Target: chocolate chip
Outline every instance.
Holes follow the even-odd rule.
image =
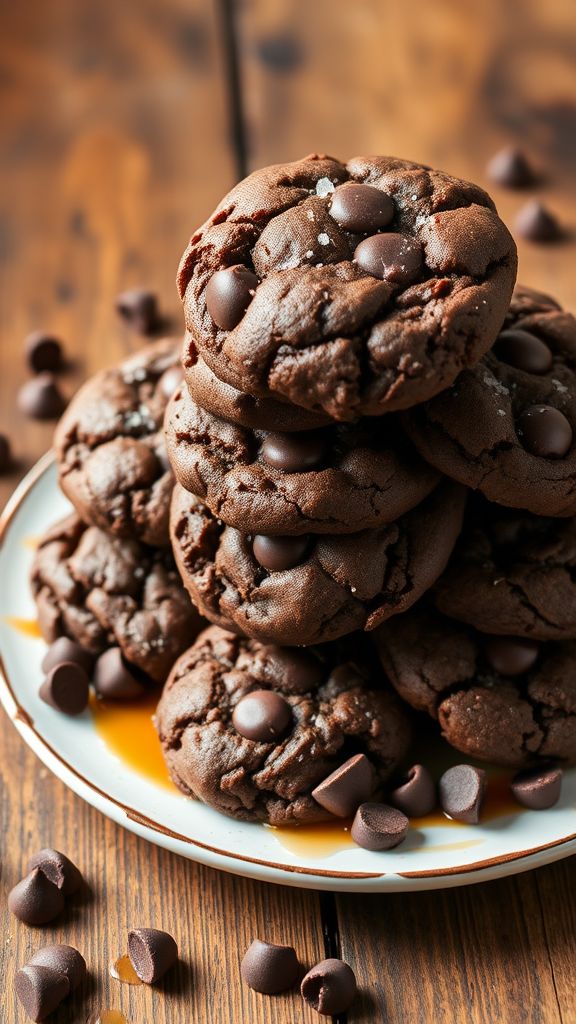
[[[66,403],[58,387],[54,376],[48,372],[42,372],[24,384],[18,394],[18,406],[25,415],[33,419],[42,420],[50,420],[57,419],[64,410]]]
[[[372,276],[403,287],[409,284],[419,276],[423,263],[422,247],[416,239],[397,233],[383,233],[371,236],[360,242],[354,253],[354,258],[360,268]]]
[[[62,713],[72,716],[80,715],[88,707],[89,693],[89,679],[84,669],[76,663],[70,662],[63,662],[54,666],[48,673],[39,690],[39,696],[46,703]]]
[[[528,408],[519,417],[517,423],[518,431],[524,448],[532,454],[541,458],[554,459],[563,458],[571,448],[573,441],[573,431],[570,423],[564,414],[554,407],[545,405],[536,405]]]
[[[324,680],[326,673],[321,661],[311,653],[302,649],[281,647],[269,644],[267,658],[270,665],[270,680],[275,682],[281,679],[284,687],[291,692],[308,692],[318,687]]]
[[[41,664],[42,670],[46,673],[59,664],[63,662],[72,662],[82,667],[89,676],[92,671],[94,663],[94,656],[86,649],[76,642],[64,636],[57,639],[51,644],[46,653]]]
[[[237,732],[246,738],[256,742],[276,742],[288,731],[292,724],[292,709],[286,700],[278,693],[268,690],[254,690],[240,699],[235,708],[232,717],[232,723]]]
[[[143,288],[134,288],[121,293],[116,300],[116,310],[128,325],[142,335],[151,335],[157,330],[160,322],[156,295],[150,290]]]
[[[556,216],[537,200],[532,200],[522,207],[517,216],[516,227],[520,235],[525,239],[536,242],[550,242],[559,240],[563,234]]]
[[[357,985],[354,973],[348,964],[341,960],[335,959],[326,959],[313,967],[305,976],[301,984],[301,993],[304,1000],[315,1010],[319,1013],[327,1016],[345,1013],[351,1006],[357,994]]]
[[[98,696],[108,699],[117,700],[130,700],[138,698],[145,692],[145,688],[133,672],[123,657],[120,648],[112,647],[99,656],[95,664],[93,676],[93,682]]]
[[[64,854],[54,849],[44,848],[30,858],[28,865],[29,872],[39,868],[53,885],[57,886],[66,897],[75,893],[81,888],[83,880],[81,873],[74,863]]]
[[[208,312],[215,324],[223,330],[232,330],[240,322],[252,300],[258,281],[257,276],[245,266],[238,264],[222,270],[216,271],[209,280],[206,290],[206,304]]]
[[[359,754],[352,757],[328,776],[313,790],[311,795],[318,804],[335,816],[343,818],[352,816],[360,805],[369,799],[373,791],[374,785],[374,773],[371,763],[364,754]]]
[[[554,806],[560,798],[562,782],[562,770],[554,767],[542,767],[522,770],[514,776],[511,782],[511,791],[518,802],[524,807],[535,810],[543,810]]]
[[[15,917],[27,924],[38,926],[48,923],[58,916],[64,909],[64,896],[61,890],[49,880],[40,868],[35,868],[12,889],[8,897],[8,907]]]
[[[394,216],[395,210],[394,202],[389,195],[373,186],[349,182],[337,187],[332,195],[330,207],[330,214],[339,226],[353,233],[362,233],[375,230],[384,227],[390,223]]]
[[[153,984],[162,978],[167,972],[178,960],[178,947],[173,937],[169,933],[157,929],[146,928],[131,930],[128,934],[128,954],[133,967],[139,978],[147,984]]]
[[[174,393],[183,380],[183,371],[180,363],[168,368],[162,375],[159,381],[159,388],[161,392],[167,399],[171,398]]]
[[[535,175],[524,153],[516,147],[506,147],[494,155],[490,161],[487,168],[488,175],[493,182],[508,188],[524,188],[533,184],[535,180]]]
[[[322,463],[326,456],[328,448],[327,438],[325,434],[320,432],[304,432],[295,434],[269,433],[262,444],[261,454],[264,461],[269,465],[286,473],[305,472],[316,468]]]
[[[400,810],[410,818],[424,817],[429,814],[435,809],[437,802],[436,788],[433,780],[428,770],[420,764],[416,764],[409,769],[401,783],[390,793],[389,798],[391,804]]]
[[[278,945],[255,939],[246,952],[241,963],[241,975],[243,980],[251,989],[264,994],[274,994],[286,991],[296,983],[300,972],[300,968],[294,947]]]
[[[65,975],[68,979],[71,992],[77,989],[84,981],[86,977],[86,963],[82,955],[74,947],[63,944],[55,944],[40,948],[31,958],[28,963],[29,966],[38,966],[49,969],[59,975]]]
[[[253,540],[253,554],[261,566],[271,572],[279,572],[291,569],[302,562],[305,558],[309,545],[309,539],[305,536],[300,537],[256,535]]]
[[[5,435],[0,434],[0,474],[8,472],[12,467],[12,463],[11,448],[9,440]]]
[[[508,677],[513,677],[521,675],[530,670],[534,665],[538,657],[540,646],[538,642],[529,639],[499,636],[490,636],[485,638],[483,646],[485,656],[488,663],[493,670],[499,674]]]
[[[484,770],[463,764],[455,766],[447,770],[441,777],[438,784],[440,803],[443,811],[455,820],[471,824],[478,824],[486,783],[486,774]]]
[[[498,359],[525,372],[535,374],[545,374],[551,369],[553,361],[552,353],[548,345],[529,332],[521,329],[511,329],[501,332],[496,341],[494,351]]]
[[[43,331],[34,331],[25,338],[24,348],[26,360],[30,369],[36,373],[45,371],[58,372],[62,367],[62,346],[60,341],[52,335]]]
[[[57,1008],[68,995],[70,991],[70,984],[66,975],[58,973],[48,967],[38,965],[28,964],[16,972],[15,979],[15,988],[16,994],[28,1017],[35,1022],[42,1021]]]
[[[351,829],[351,836],[358,845],[368,850],[379,851],[387,850],[396,847],[405,839],[409,825],[408,819],[404,813],[398,809],[382,803],[368,803],[361,804],[357,809]]]

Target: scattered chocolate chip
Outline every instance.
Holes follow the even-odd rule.
[[[420,764],[416,764],[408,770],[402,782],[393,790],[389,796],[390,803],[410,818],[424,817],[429,814],[435,809],[437,802],[436,786],[428,770]]]
[[[143,288],[133,288],[121,293],[116,300],[116,310],[126,323],[138,333],[146,336],[154,333],[158,328],[160,321],[156,295],[150,290]]]
[[[520,329],[512,329],[501,332],[496,341],[494,351],[497,357],[505,363],[528,373],[538,374],[545,374],[551,369],[553,360],[552,353],[548,345],[530,332]]]
[[[344,1013],[349,1009],[357,994],[357,985],[354,973],[348,964],[341,960],[335,959],[326,959],[313,967],[305,976],[301,984],[301,993],[304,1000],[318,1013],[328,1016],[333,1016]]]
[[[351,829],[351,836],[356,844],[367,850],[380,851],[391,849],[398,845],[405,839],[409,825],[408,819],[404,813],[398,809],[382,803],[368,803],[358,806]]]
[[[208,312],[215,324],[223,330],[232,330],[240,322],[252,300],[256,288],[259,282],[257,276],[245,266],[238,264],[222,270],[216,271],[209,280],[206,290],[206,304]]]
[[[128,954],[133,967],[140,979],[147,984],[153,984],[162,978],[167,972],[178,960],[178,947],[173,937],[166,932],[158,929],[145,928],[132,930],[128,933]]]
[[[145,691],[145,687],[131,670],[128,664],[123,657],[120,648],[112,647],[99,656],[94,666],[93,681],[98,696],[108,699],[117,700],[131,700],[140,697]]]
[[[516,227],[520,235],[525,239],[536,242],[551,242],[559,240],[563,234],[557,217],[537,200],[532,200],[522,207],[516,218]]]
[[[381,233],[369,237],[360,242],[354,253],[354,258],[360,268],[372,276],[403,287],[415,280],[419,276],[423,263],[422,247],[416,239],[397,233]]]
[[[294,986],[300,973],[300,968],[294,947],[278,945],[255,939],[246,952],[241,963],[241,975],[244,982],[252,989],[263,994],[274,994],[286,991]]]
[[[10,891],[8,898],[8,907],[15,917],[27,924],[37,926],[48,923],[58,916],[64,909],[64,894],[48,878],[40,868],[35,868]]]
[[[309,540],[307,536],[278,536],[256,535],[253,540],[253,554],[261,566],[271,572],[279,572],[291,569],[303,561],[308,550]]]
[[[363,233],[387,226],[394,217],[395,209],[394,203],[390,196],[381,190],[369,185],[348,182],[337,187],[332,195],[330,207],[330,214],[340,227],[354,233]]]
[[[62,346],[60,341],[52,335],[43,331],[34,331],[27,336],[24,345],[26,361],[30,369],[35,373],[49,371],[55,373],[62,369]]]
[[[95,658],[91,653],[76,642],[64,636],[55,640],[49,647],[45,655],[41,664],[42,670],[46,673],[59,664],[66,662],[72,662],[82,667],[89,676],[92,671]]]
[[[44,848],[30,858],[28,865],[29,872],[38,867],[49,880],[54,885],[66,896],[72,895],[80,889],[83,881],[81,873],[74,863],[64,854],[54,849]]]
[[[253,690],[240,699],[234,710],[232,717],[232,723],[237,732],[244,737],[253,741],[266,743],[278,741],[288,730],[291,726],[293,718],[291,706],[280,694],[269,690]]]
[[[44,420],[50,420],[57,419],[62,413],[66,405],[65,399],[60,391],[53,375],[48,372],[42,372],[25,383],[20,389],[18,396],[18,406],[25,415],[33,419]]]
[[[272,433],[267,435],[262,445],[261,453],[264,460],[268,465],[287,473],[305,472],[317,468],[326,457],[328,446],[326,434],[319,432],[303,432],[294,434],[288,434]]]
[[[518,431],[524,448],[532,454],[541,458],[554,459],[563,458],[571,448],[573,441],[573,431],[570,423],[564,414],[559,410],[551,406],[542,405],[528,407],[519,417],[517,423]]]
[[[488,164],[487,171],[489,178],[497,184],[514,189],[525,188],[535,183],[535,175],[531,166],[524,153],[516,147],[506,147],[494,155]]]
[[[335,816],[343,818],[351,817],[360,805],[369,799],[374,789],[374,773],[371,763],[364,754],[358,754],[349,759],[326,778],[313,790],[311,795],[318,804]]]
[[[71,992],[80,987],[85,980],[87,972],[84,957],[74,947],[63,944],[55,944],[40,948],[31,958],[28,963],[29,966],[38,966],[49,969],[59,975],[65,975],[68,979]]]
[[[159,387],[162,393],[167,399],[171,398],[177,388],[183,380],[183,371],[180,363],[168,368],[162,375],[159,381]]]
[[[0,434],[0,474],[8,472],[12,467],[12,463],[11,448],[9,440],[5,435]]]
[[[68,995],[70,991],[70,984],[67,976],[56,972],[51,968],[39,965],[28,964],[18,970],[15,976],[15,986],[16,994],[28,1017],[35,1022],[42,1021],[57,1008]]]
[[[513,677],[521,675],[530,670],[537,660],[541,645],[536,641],[524,638],[497,636],[487,636],[483,644],[484,654],[488,663],[493,670],[499,674],[508,677]]]
[[[455,820],[461,821],[469,824],[478,824],[480,812],[486,786],[486,772],[470,765],[461,764],[448,769],[441,777],[438,784],[440,803],[443,811]]]
[[[88,706],[89,694],[89,680],[86,672],[78,663],[68,662],[62,662],[52,668],[44,680],[39,690],[39,696],[46,703],[57,710],[67,715],[74,716],[81,714]]]
[[[516,774],[511,782],[511,791],[518,802],[524,807],[535,810],[543,810],[554,806],[560,798],[562,782],[562,770],[554,767],[537,767],[523,770]]]

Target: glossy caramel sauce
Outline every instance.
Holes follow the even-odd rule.
[[[143,981],[137,976],[129,957],[126,953],[110,965],[109,972],[111,977],[126,984],[133,985],[141,985]]]
[[[5,616],[4,621],[13,628],[25,635],[35,638],[42,638],[42,635],[38,621],[36,618],[24,618],[13,616]]]
[[[91,1015],[88,1019],[87,1024],[128,1024],[126,1017],[120,1011],[113,1009],[106,1009]]]
[[[158,737],[152,720],[158,701],[159,693],[157,692],[136,701],[106,701],[91,697],[90,708],[96,730],[111,751],[117,756],[130,768],[151,781],[174,792],[179,792],[171,780],[164,762]]]

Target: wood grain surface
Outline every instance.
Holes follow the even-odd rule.
[[[575,231],[576,100],[574,82],[576,27],[572,0],[508,0],[426,2],[305,0],[123,0],[47,0],[37,4],[3,5],[0,17],[0,428],[11,435],[19,466],[0,482],[1,499],[50,443],[51,427],[24,420],[17,411],[14,395],[26,376],[21,340],[31,328],[46,327],[64,337],[71,364],[61,383],[69,395],[81,379],[139,343],[120,324],[112,306],[119,290],[140,283],[153,286],[178,332],[181,322],[174,285],[176,262],[188,236],[243,168],[322,150],[340,155],[384,151],[427,161],[486,184],[484,165],[496,147],[512,141],[523,145],[543,174],[537,194],[562,216],[569,234]],[[298,1024],[318,1019],[295,994],[266,1000],[240,984],[238,961],[253,936],[294,943],[305,964],[339,949],[358,974],[362,995],[347,1017],[348,1024],[576,1024],[576,862],[572,860],[509,880],[438,893],[374,897],[326,896],[253,883],[196,866],[156,849],[112,824],[70,793],[40,765],[3,715],[0,724],[0,812],[2,1024],[21,1024],[25,1019],[12,994],[13,971],[41,944],[59,939],[79,946],[90,964],[90,985],[51,1018],[57,1024],[84,1024],[95,1009],[121,1008],[131,1024]],[[23,873],[27,855],[46,843],[65,849],[83,868],[89,889],[54,927],[34,931],[17,923],[7,912],[5,894]],[[109,977],[108,964],[125,951],[129,926],[162,925],[176,936],[183,952],[179,970],[159,989],[123,986]],[[521,244],[521,279],[576,305],[573,241],[552,248]],[[498,206],[511,226],[524,195],[494,190]]]

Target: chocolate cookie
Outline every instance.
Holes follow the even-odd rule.
[[[322,820],[330,815],[310,796],[313,788],[354,753],[364,753],[373,765],[375,790],[409,750],[410,730],[404,711],[394,694],[383,685],[379,670],[348,661],[338,645],[307,651],[281,648],[236,636],[215,626],[204,631],[190,649],[178,660],[164,689],[156,714],[156,724],[171,777],[181,790],[238,819],[264,821],[276,825]],[[248,696],[253,739],[246,735]]]
[[[441,615],[424,603],[376,631],[375,638],[386,673],[399,694],[413,707],[437,718],[447,741],[468,756],[520,768],[539,759],[576,760],[576,641],[542,644],[515,637],[486,636]]]
[[[75,513],[49,529],[39,544],[32,567],[31,582],[43,636],[49,644],[63,634],[75,640],[86,650],[98,655],[111,645],[119,646],[125,659],[154,681],[164,682],[174,662],[199,631],[202,623],[180,583],[169,548],[155,549],[136,541],[114,537],[95,527],[86,527]]]
[[[367,418],[355,425],[339,425],[297,434],[273,433],[241,427],[210,414],[195,404],[182,384],[169,403],[165,421],[168,454],[177,480],[188,490],[202,499],[216,517],[244,532],[272,534],[351,533],[393,521],[422,501],[438,483],[439,475],[420,459],[394,416],[382,421]]]
[[[166,339],[152,344],[118,365],[98,373],[82,386],[59,423],[55,435],[60,485],[85,522],[127,538],[137,537],[149,544],[160,546],[168,543],[168,512],[173,480],[164,447],[162,424],[166,404],[177,382],[179,343],[172,339]]]
[[[446,564],[460,529],[466,493],[457,484],[443,483],[422,504],[393,524],[355,534],[269,537],[261,535],[249,536],[225,525],[211,514],[207,507],[177,484],[174,491],[171,515],[171,533],[176,561],[185,585],[197,607],[214,623],[261,640],[289,645],[307,645],[334,639],[358,629],[372,629],[385,619],[407,609],[435,582]]]
[[[464,371],[453,386],[424,405],[410,411],[404,418],[405,426],[424,457],[444,473],[479,491],[491,500],[509,506],[526,509],[541,515],[563,516],[576,515],[576,320],[552,299],[526,288],[517,288],[503,328],[493,348],[476,367]]]
[[[451,563],[435,587],[435,601],[438,608],[450,617],[466,622],[487,633],[531,637],[542,640],[576,639],[576,519],[559,519],[539,517],[478,501],[472,509]]]
[[[344,164],[333,158],[313,155],[297,162],[260,169],[237,185],[193,236],[181,261],[178,278],[187,327],[200,354],[220,379],[252,395],[280,398],[341,421],[408,408],[433,396],[452,383],[461,370],[476,363],[493,342],[507,312],[516,273],[516,247],[489,197],[481,188],[420,165],[390,157],[359,157]]]

